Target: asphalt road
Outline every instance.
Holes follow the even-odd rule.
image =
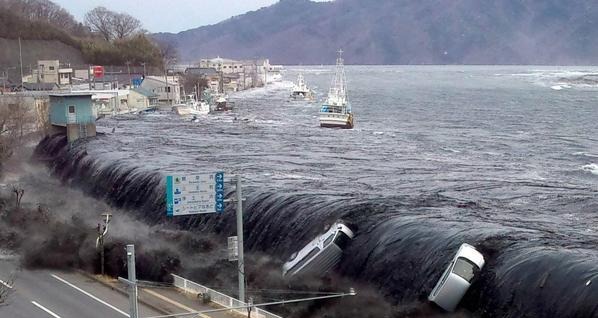
[[[112,317],[119,318],[128,317],[128,298],[124,295],[80,274],[46,270],[34,271],[16,271],[16,262],[3,260],[0,264],[0,284],[6,283],[12,287],[6,304],[0,307],[0,318],[45,318],[49,317],[56,318],[107,318]],[[163,314],[139,303],[140,317],[156,316]],[[11,280],[11,273],[15,274]]]

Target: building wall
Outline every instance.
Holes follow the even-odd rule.
[[[78,139],[83,138],[92,137],[96,136],[96,128],[95,123],[89,123],[85,124],[68,124],[66,128],[67,138],[70,143]]]
[[[200,67],[211,68],[216,70],[221,71],[225,74],[240,73],[244,72],[244,65],[242,61],[231,60],[225,59],[216,58],[214,59],[204,59],[200,60]]]
[[[134,90],[130,90],[128,97],[128,104],[129,108],[135,108],[138,110],[149,108],[150,104],[149,100],[146,96],[135,91]]]
[[[68,85],[72,84],[72,80],[73,70],[68,68],[64,69],[60,69],[59,72],[59,85]]]
[[[162,81],[152,78],[146,77],[141,84],[141,88],[145,89],[158,95],[158,102],[169,102],[175,104],[181,103],[180,94],[180,87],[175,80],[175,83],[170,83],[166,86],[166,82],[162,80]],[[167,87],[171,90],[167,93],[166,91]],[[169,75],[169,82],[171,77]]]
[[[91,96],[80,96],[66,97],[50,96],[50,123],[53,125],[66,125],[68,121],[67,116],[69,106],[75,106],[76,120],[79,123],[95,122],[96,115],[93,110]]]
[[[35,74],[34,77],[39,76],[39,82],[48,83],[59,83],[59,77],[58,73],[59,69],[59,60],[39,60],[38,63],[38,70],[39,74]],[[37,81],[37,77],[33,80]]]

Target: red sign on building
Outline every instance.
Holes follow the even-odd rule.
[[[93,74],[94,78],[102,78],[104,75],[104,67],[102,66],[93,66]]]

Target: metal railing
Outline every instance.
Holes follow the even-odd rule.
[[[174,277],[174,286],[182,290],[187,293],[199,294],[204,295],[209,295],[210,301],[226,308],[245,306],[247,304],[239,300],[214,290],[174,274],[170,274]],[[282,317],[261,309],[254,307],[251,312],[251,317],[256,318],[282,318]],[[242,315],[247,315],[247,309],[231,309],[231,311]]]

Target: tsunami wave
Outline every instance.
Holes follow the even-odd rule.
[[[452,198],[434,191],[419,195],[354,196],[347,194],[315,194],[308,191],[290,193],[265,191],[253,186],[245,204],[245,230],[247,251],[261,251],[283,260],[323,230],[326,225],[341,219],[353,227],[357,235],[336,271],[340,274],[378,287],[386,297],[396,304],[414,301],[424,301],[459,245],[464,242],[474,245],[485,255],[486,265],[461,304],[476,315],[492,317],[593,317],[598,315],[598,251],[594,248],[598,242],[595,238],[557,231],[530,216],[526,219],[502,221],[501,211],[485,202],[473,202]],[[117,207],[133,211],[135,217],[148,223],[173,222],[185,229],[226,235],[234,230],[233,208],[228,207],[223,216],[183,217],[172,220],[166,218],[164,197],[165,179],[160,171],[137,167],[128,161],[99,159],[87,153],[85,142],[77,142],[69,147],[64,136],[57,135],[43,139],[36,149],[36,157],[45,162],[61,180]],[[512,198],[510,204],[516,205],[516,198]]]

